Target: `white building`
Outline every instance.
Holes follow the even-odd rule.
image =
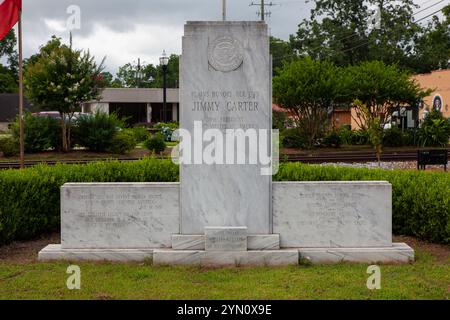
[[[82,112],[87,113],[92,113],[98,110],[108,113],[115,113],[121,118],[127,118],[130,125],[133,124],[158,123],[163,121],[163,89],[157,88],[105,88],[102,93],[102,98],[98,101],[91,101],[82,105]],[[179,122],[179,89],[167,89],[166,118],[168,122]]]

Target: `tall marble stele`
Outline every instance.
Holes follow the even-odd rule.
[[[338,263],[344,261],[369,263],[384,262],[407,263],[414,260],[414,251],[408,245],[392,243],[392,186],[387,182],[272,182],[272,176],[263,175],[263,164],[209,164],[201,155],[211,141],[198,145],[205,137],[195,132],[211,129],[221,132],[231,129],[271,129],[271,63],[267,25],[262,22],[222,22],[190,22],[186,23],[180,69],[181,85],[181,127],[189,132],[194,140],[191,150],[191,164],[184,163],[180,166],[181,183],[88,183],[66,184],[61,188],[61,244],[49,245],[39,253],[39,260],[93,260],[138,261],[150,258],[154,264],[235,265],[294,265],[306,258],[314,263]],[[246,148],[245,159],[249,160],[250,148]]]
[[[185,26],[185,33],[183,38],[180,74],[181,116],[181,127],[188,130],[197,143],[202,139],[193,135],[195,121],[201,122],[203,130],[218,129],[225,135],[226,129],[272,129],[271,63],[269,48],[269,38],[267,24],[260,22],[221,22],[188,22]],[[192,155],[192,164],[180,166],[181,194],[181,233],[186,234],[203,234],[205,227],[214,226],[247,227],[249,234],[271,234],[271,176],[261,176],[261,165],[237,164],[237,143],[234,147],[235,164],[206,164],[204,159],[195,159]],[[246,163],[249,159],[249,148],[246,148]],[[203,160],[203,164],[196,164],[195,160]],[[191,155],[197,150],[193,145]],[[203,149],[210,143],[204,142]]]

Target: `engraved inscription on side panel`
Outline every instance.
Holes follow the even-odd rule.
[[[105,184],[101,186],[86,186],[82,187],[70,185],[64,186],[62,190],[62,245],[66,248],[130,248],[171,247],[171,235],[179,232],[179,192],[177,186],[170,187],[145,185],[133,186],[114,186]]]

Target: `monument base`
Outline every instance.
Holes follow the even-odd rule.
[[[63,249],[60,244],[49,245],[39,252],[38,259],[40,261],[100,261],[123,262],[142,262],[148,259],[151,261],[154,249]]]
[[[356,248],[307,248],[299,249],[300,258],[309,261],[313,264],[331,264],[344,262],[355,263],[409,263],[414,262],[414,251],[411,247],[404,243],[393,243],[392,247]]]
[[[229,251],[181,250],[165,249],[62,249],[60,245],[50,245],[39,252],[39,261],[101,261],[124,262],[142,262],[147,260],[152,261],[156,265],[182,265],[221,266],[274,266],[297,265],[308,261],[314,264],[323,264],[348,262],[353,263],[410,263],[414,261],[414,250],[405,243],[394,243],[392,247],[368,248],[298,248],[275,250]]]

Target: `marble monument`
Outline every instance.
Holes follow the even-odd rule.
[[[220,159],[218,151],[221,144],[211,136],[207,140],[207,146],[213,146],[215,159],[213,163],[198,156],[197,141],[206,139],[202,133],[182,155],[192,155],[192,161],[182,161],[180,165],[180,183],[87,183],[65,184],[61,189],[61,244],[47,246],[39,254],[40,260],[85,260],[140,261],[147,259],[158,265],[258,265],[271,266],[299,264],[306,259],[314,263],[338,263],[344,261],[368,263],[386,262],[407,263],[414,260],[414,251],[405,244],[392,243],[392,186],[387,182],[272,182],[271,176],[262,174],[263,164],[251,161],[250,148],[243,151],[234,144],[227,150],[233,156]],[[227,136],[231,130],[270,130],[272,126],[271,111],[271,58],[269,52],[269,31],[264,22],[223,22],[188,22],[185,26],[180,64],[181,127],[194,136],[197,129]],[[270,145],[270,136],[258,141]],[[240,156],[249,163],[233,162]]]

